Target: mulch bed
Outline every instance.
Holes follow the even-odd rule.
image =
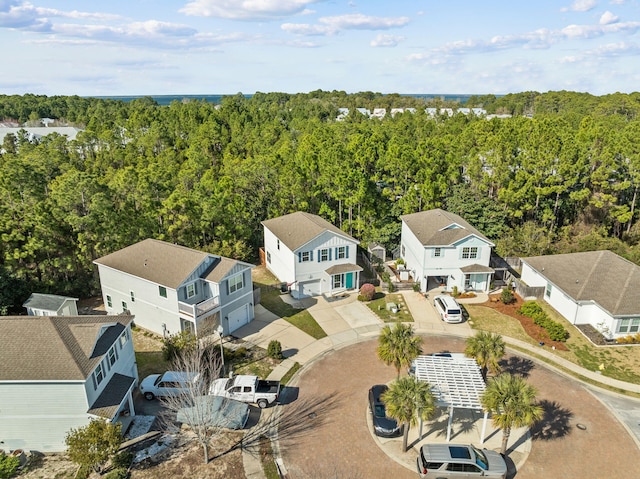
[[[517,312],[524,301],[518,295],[514,294],[515,302],[507,305],[496,299],[501,295],[494,295],[489,297],[489,301],[482,304],[501,313],[512,317],[520,322],[524,330],[531,338],[545,346],[559,350],[568,351],[565,342],[551,340],[546,330],[540,326],[535,324],[532,319]]]

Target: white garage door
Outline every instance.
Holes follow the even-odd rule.
[[[321,284],[319,280],[314,281],[304,282],[299,284],[300,297],[307,297],[316,296],[321,294]]]
[[[249,322],[249,305],[245,304],[245,305],[235,310],[228,314],[229,334]]]

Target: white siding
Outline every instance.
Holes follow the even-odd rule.
[[[404,259],[406,268],[411,271],[415,281],[420,281],[422,291],[426,291],[427,282],[425,276],[427,276],[425,269],[426,268],[425,247],[416,237],[403,220],[401,230],[401,257]],[[438,275],[436,272],[432,275]]]
[[[103,298],[106,310],[110,314],[120,314],[122,310],[122,302],[127,303],[127,308],[135,317],[136,325],[162,335],[164,331],[162,325],[166,324],[166,329],[169,334],[174,334],[181,331],[180,321],[178,312],[177,291],[166,287],[167,298],[161,297],[159,293],[159,285],[114,269],[102,265],[98,265]],[[108,308],[107,295],[112,298],[112,307]],[[131,301],[131,291],[134,291],[135,301]]]
[[[284,282],[291,283],[295,281],[295,263],[298,259],[291,250],[281,241],[280,241],[278,250],[278,239],[268,228],[264,227],[264,239],[265,255],[269,257],[271,261],[266,261],[267,269],[273,273],[277,277],[279,281]]]

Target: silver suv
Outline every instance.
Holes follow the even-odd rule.
[[[421,478],[434,477],[440,479],[466,479],[482,477],[506,479],[507,468],[504,458],[497,452],[486,449],[480,449],[472,445],[438,444],[426,444],[421,447],[417,460],[417,469]]]
[[[457,302],[453,297],[445,295],[439,295],[434,298],[434,306],[443,321],[450,323],[460,323],[463,321],[463,317],[460,305]]]

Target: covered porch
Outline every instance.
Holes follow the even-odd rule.
[[[355,289],[359,288],[359,277],[364,268],[356,264],[338,264],[327,269],[323,272],[328,276],[329,289],[326,292],[327,295],[331,296]]]

